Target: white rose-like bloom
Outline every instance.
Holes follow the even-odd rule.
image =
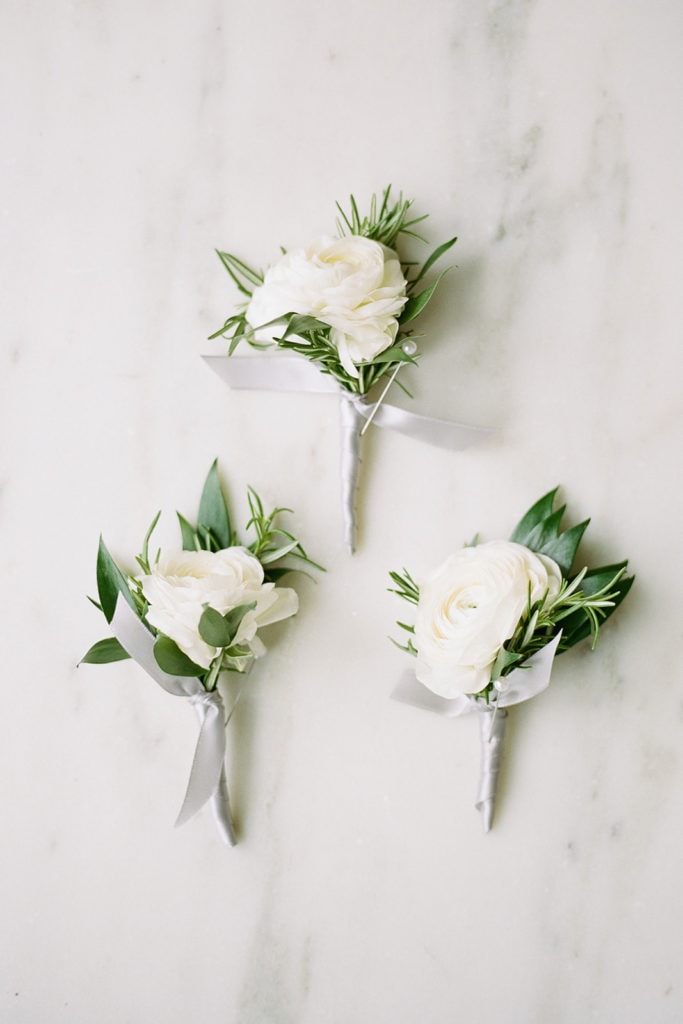
[[[526,608],[529,597],[532,603],[541,598],[546,591],[552,599],[559,591],[562,579],[560,569],[553,560],[514,542],[494,541],[463,549],[452,555],[419,587],[414,643],[417,649],[417,678],[432,691],[444,697],[476,693],[488,686],[492,666],[503,643],[512,636]]]
[[[294,615],[298,609],[298,597],[292,589],[276,587],[274,583],[264,583],[263,567],[256,557],[243,547],[231,547],[218,552],[200,551],[179,551],[162,555],[150,574],[139,577],[143,593],[150,606],[145,617],[153,627],[172,639],[191,660],[203,668],[208,668],[218,649],[207,644],[199,635],[198,624],[206,604],[222,614],[239,605],[255,602],[257,606],[243,617],[234,642],[246,645],[257,658],[266,650],[257,635],[258,628]]]
[[[361,236],[352,235],[340,239],[324,236],[305,248],[291,250],[265,272],[263,285],[255,289],[246,312],[247,321],[256,328],[288,313],[311,315],[332,328],[331,339],[338,351],[341,363],[350,375],[359,377],[355,365],[372,359],[394,342],[398,329],[398,318],[407,300],[405,281],[397,254],[382,244]],[[269,340],[273,334],[256,331],[260,340]]]

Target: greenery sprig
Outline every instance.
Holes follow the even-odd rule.
[[[298,353],[317,364],[321,372],[332,375],[346,391],[364,395],[382,380],[389,377],[403,364],[418,364],[410,346],[403,347],[406,341],[416,337],[411,326],[428,305],[447,269],[442,271],[430,285],[421,287],[425,277],[440,258],[447,253],[457,240],[454,236],[437,247],[420,266],[400,258],[408,299],[398,319],[399,330],[394,343],[371,360],[358,365],[358,378],[351,376],[340,361],[338,352],[330,337],[331,327],[312,316],[290,313],[258,327],[283,327],[271,344],[257,341],[253,326],[246,320],[246,311],[254,289],[263,283],[264,275],[229,253],[216,250],[222,264],[239,291],[245,298],[235,313],[228,317],[220,328],[210,336],[210,341],[222,337],[228,341],[228,354],[232,355],[242,341],[257,349],[269,348],[272,343],[282,349]],[[350,207],[347,212],[337,203],[338,217],[336,221],[339,236],[358,235],[378,242],[395,251],[400,237],[404,235],[425,242],[424,238],[413,230],[416,225],[427,219],[427,215],[410,218],[410,211],[413,201],[400,194],[397,200],[392,199],[390,184],[379,197],[372,195],[368,216],[361,216],[355,197],[350,195]],[[407,389],[397,379],[397,384],[407,393]]]

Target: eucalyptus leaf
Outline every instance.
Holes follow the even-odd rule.
[[[223,617],[226,624],[231,634],[229,644],[232,644],[238,632],[241,623],[245,615],[256,607],[256,601],[239,605],[227,612]]]
[[[229,514],[218,475],[217,460],[214,460],[206,480],[201,497],[199,508],[197,532],[201,534],[202,528],[210,533],[215,539],[220,550],[232,546],[233,538]]]
[[[229,647],[234,637],[234,633],[221,613],[208,605],[201,615],[198,626],[199,634],[204,641],[211,646],[219,648]]]
[[[79,664],[85,663],[94,664],[105,664],[128,659],[130,656],[125,650],[116,638],[106,638],[92,645],[85,655],[84,655]]]
[[[168,637],[162,635],[157,637],[154,646],[153,651],[156,662],[163,671],[171,675],[201,678],[204,674],[205,670],[193,662],[177,645],[173,640]]]

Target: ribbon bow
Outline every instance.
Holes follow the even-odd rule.
[[[210,800],[218,829],[223,841],[232,846],[236,845],[236,836],[232,819],[224,762],[226,745],[225,734],[225,708],[218,689],[207,693],[198,677],[180,677],[167,674],[157,665],[153,652],[154,638],[126,602],[119,599],[111,624],[114,634],[126,651],[160,687],[172,695],[186,698],[194,707],[200,723],[200,728],[185,795],[176,823],[178,827],[189,820]]]

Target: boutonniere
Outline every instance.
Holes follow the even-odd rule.
[[[98,665],[132,657],[169,694],[187,698],[199,715],[200,731],[186,793],[177,822],[178,826],[190,818],[210,800],[222,839],[233,846],[236,841],[224,765],[225,729],[240,693],[227,713],[219,686],[223,672],[247,673],[266,650],[260,634],[261,628],[294,615],[299,608],[295,590],[278,585],[282,576],[303,564],[315,566],[296,537],[280,525],[281,507],[267,514],[257,493],[248,489],[250,516],[247,526],[256,536],[250,543],[241,543],[235,534],[214,461],[204,485],[196,526],[179,513],[181,547],[151,555],[150,540],[161,513],[156,515],[144,539],[135,571],[120,568],[100,538],[96,569],[98,600],[93,602],[103,613],[114,635],[93,645],[81,661]]]
[[[412,199],[392,198],[389,186],[379,199],[373,195],[368,215],[362,217],[353,196],[347,212],[337,203],[337,235],[324,235],[306,246],[287,250],[263,274],[228,252],[218,251],[218,256],[244,300],[212,337],[226,339],[230,357],[242,341],[257,349],[277,347],[281,357],[244,358],[206,357],[210,365],[233,387],[336,393],[341,401],[341,470],[345,539],[351,552],[355,545],[355,506],[362,438],[370,424],[391,428],[428,442],[455,450],[463,449],[491,432],[412,413],[384,402],[393,383],[409,393],[397,374],[405,365],[417,366],[419,335],[414,325],[432,298],[446,270],[430,281],[430,271],[457,241],[454,237],[442,243],[418,266],[399,253],[403,236],[424,240],[414,229],[425,217],[411,217]]]
[[[474,541],[451,555],[418,585],[408,571],[390,573],[394,593],[416,606],[414,624],[397,623],[408,635],[406,643],[398,645],[415,657],[415,671],[401,681],[393,694],[395,698],[452,718],[473,711],[480,713],[482,763],[476,808],[481,812],[485,832],[491,828],[508,708],[531,698],[548,687],[554,657],[590,637],[595,648],[600,627],[626,597],[635,577],[626,575],[626,562],[572,571],[578,547],[590,519],[564,530],[560,527],[565,507],[554,509],[557,488],[540,499],[523,517],[508,540]]]

